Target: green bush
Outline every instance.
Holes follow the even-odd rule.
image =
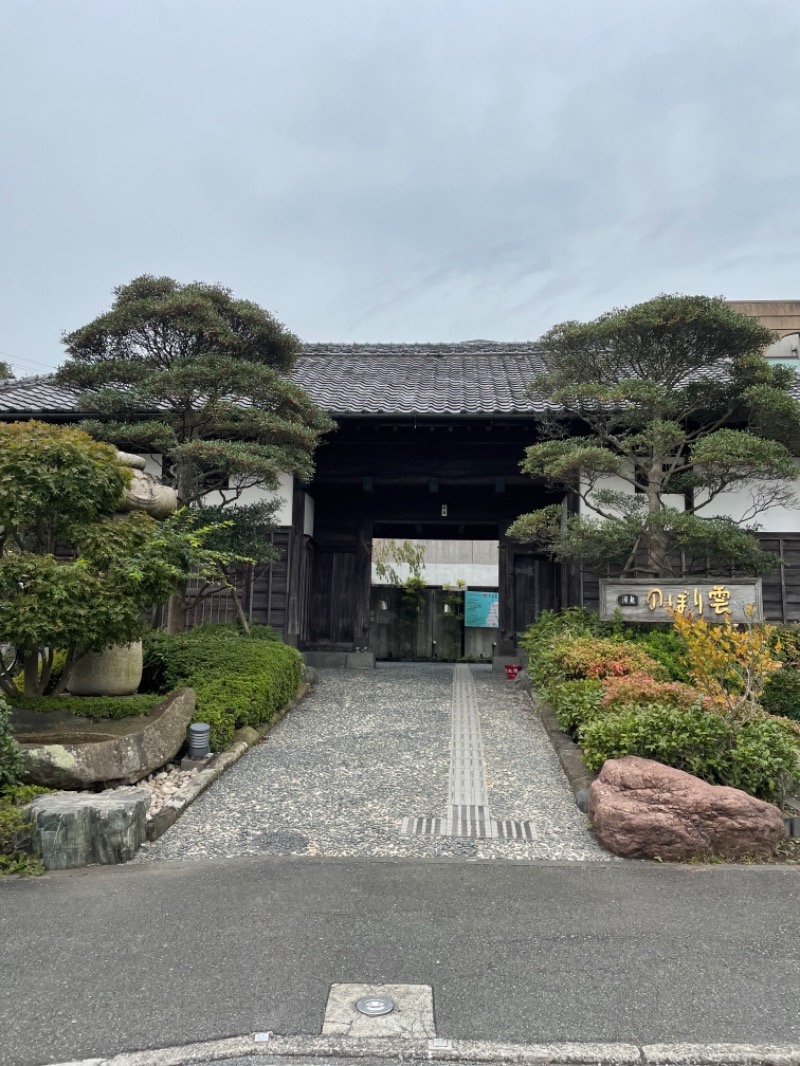
[[[762,798],[781,803],[788,789],[798,778],[798,758],[800,754],[800,739],[783,723],[773,718],[757,718],[738,730],[733,748],[730,753],[731,768],[729,778],[725,783]]]
[[[72,696],[19,698],[14,701],[15,706],[43,713],[65,710],[77,716],[98,719],[118,719],[149,714],[162,701],[163,695],[155,693],[142,693],[131,696],[104,696],[92,697]]]
[[[687,649],[684,640],[672,629],[664,629],[641,626],[629,631],[630,639],[640,644],[653,659],[660,663],[667,673],[669,680],[686,683],[690,680],[687,670],[685,657]]]
[[[43,872],[44,868],[40,858],[34,853],[31,824],[26,818],[21,808],[37,795],[51,791],[45,788],[30,785],[10,787],[0,794],[0,874],[17,874],[21,876],[35,875]]]
[[[145,674],[148,685],[167,691],[187,685],[196,691],[197,705],[194,720],[211,724],[211,747],[218,751],[229,743],[235,729],[244,725],[256,726],[269,720],[295,695],[302,678],[302,658],[296,650],[265,634],[245,637],[232,627],[208,625],[177,636],[152,632],[145,641]]]
[[[567,681],[552,686],[548,689],[547,696],[562,729],[574,736],[578,733],[582,726],[599,713],[604,690],[601,681],[583,679]]]
[[[685,771],[712,783],[737,787],[769,802],[780,802],[786,790],[797,777],[800,742],[790,729],[774,719],[760,717],[738,729],[722,716],[696,708],[688,709],[653,704],[645,706],[635,706],[599,717],[587,723],[580,734],[585,762],[592,771],[598,771],[606,759],[635,755],[654,760]]]
[[[761,704],[768,713],[785,717],[800,723],[800,670],[790,665],[786,665],[770,677],[766,684],[761,700]]]
[[[17,784],[22,771],[22,754],[13,734],[11,724],[10,708],[4,698],[0,694],[0,795]]]

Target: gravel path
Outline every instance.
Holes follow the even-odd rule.
[[[442,816],[448,799],[453,668],[447,665],[379,665],[375,671],[322,671],[314,691],[212,787],[186,813],[159,841],[145,847],[135,861],[257,854],[300,854],[333,856],[464,857],[510,859],[611,859],[594,839],[575,803],[543,728],[522,691],[480,667],[472,670],[481,721],[489,800],[494,817],[532,820],[533,841],[476,840],[439,837],[401,837],[403,816]]]

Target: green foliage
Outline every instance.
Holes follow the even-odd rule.
[[[273,556],[267,542],[274,525],[274,507],[237,507],[244,491],[255,486],[277,489],[281,473],[291,473],[308,482],[313,474],[313,454],[322,434],[334,428],[334,424],[287,375],[300,349],[298,339],[264,309],[249,301],[237,299],[223,286],[200,283],[180,284],[170,278],[145,275],[117,288],[111,310],[63,338],[70,358],[57,374],[61,382],[86,390],[99,417],[84,424],[94,436],[131,448],[161,452],[182,504],[200,503],[224,509],[234,525],[212,546],[263,564]],[[186,611],[210,591],[207,587],[172,605],[171,626],[184,629]],[[226,581],[230,581],[229,568],[222,567]],[[158,416],[143,421],[142,412]]]
[[[782,716],[800,723],[800,626],[796,625],[776,627],[775,657],[782,663],[781,669],[772,675],[767,682],[761,700],[762,705],[768,713]]]
[[[778,671],[772,675],[766,684],[761,703],[765,711],[773,715],[779,715],[800,723],[800,672],[795,666],[785,665]]]
[[[800,740],[775,719],[762,718],[751,721],[740,729],[720,715],[701,710],[651,704],[631,707],[595,718],[584,726],[581,737],[584,758],[590,770],[597,772],[606,760],[632,755],[655,760],[697,776],[711,783],[741,788],[753,795],[771,802],[779,802],[797,777]]]
[[[102,519],[89,526],[73,527],[72,541],[79,555],[75,561],[59,561],[54,555],[11,551],[0,557],[0,641],[23,649],[23,656],[33,661],[33,672],[25,671],[25,693],[30,696],[47,691],[57,649],[67,652],[64,675],[80,653],[140,639],[144,626],[143,612],[155,603],[162,603],[190,572],[204,572],[217,558],[202,547],[204,531],[192,527],[193,516],[183,513],[159,524],[143,513],[133,513],[118,519]],[[7,666],[0,681],[9,696],[15,693],[14,679]]]
[[[653,759],[696,775],[712,783],[733,786],[778,803],[797,775],[800,752],[800,729],[792,723],[756,710],[748,721],[724,716],[709,707],[703,693],[688,683],[688,644],[675,630],[623,625],[619,617],[610,623],[580,608],[558,614],[546,613],[526,631],[522,641],[530,657],[528,671],[535,686],[553,707],[562,728],[580,741],[587,766],[597,772],[606,759],[634,755]],[[800,649],[800,626],[781,629],[778,640],[785,667],[767,683],[767,696],[783,674],[796,679]],[[773,639],[769,627],[765,628],[765,640]]]
[[[551,506],[518,518],[508,535],[552,551],[558,560],[603,572],[609,564],[623,573],[640,570],[663,577],[683,568],[761,574],[771,565],[745,524],[768,508],[787,502],[793,494],[788,483],[797,477],[791,451],[800,441],[800,405],[791,394],[793,375],[768,363],[761,354],[772,334],[753,319],[733,311],[721,298],[664,295],[630,308],[614,310],[589,323],[568,322],[555,326],[539,340],[546,369],[531,385],[532,392],[552,406],[548,439],[528,447],[522,470],[566,491],[579,493],[586,508],[604,521]],[[704,518],[698,512],[721,492],[746,485],[753,495],[753,508],[740,524],[728,519]],[[686,513],[668,506],[669,495],[686,496]],[[626,491],[608,490],[606,479],[612,475],[626,484]]]
[[[621,677],[632,674],[645,674],[658,679],[663,673],[661,666],[640,646],[618,639],[587,636],[578,636],[568,642],[551,642],[544,653],[540,653],[539,662],[546,658],[548,670],[552,678],[560,677],[564,679],[601,679],[609,677]]]
[[[113,512],[130,482],[132,472],[117,461],[115,449],[95,441],[81,430],[32,421],[0,423],[0,550],[5,554],[12,551],[37,554],[52,552],[58,541],[71,541],[76,533]]]
[[[12,380],[15,376],[10,364],[7,362],[0,360],[0,381]]]
[[[120,719],[148,714],[156,708],[163,699],[163,695],[154,693],[141,693],[130,696],[78,696],[64,695],[56,697],[48,696],[28,698],[20,696],[14,699],[14,705],[19,708],[46,714],[58,711],[66,711],[76,716],[95,719]]]
[[[245,725],[256,726],[270,720],[296,693],[302,678],[302,658],[296,650],[275,640],[267,633],[246,637],[227,626],[197,627],[186,634],[170,635],[162,632],[150,634],[145,643],[145,670],[149,685],[159,685],[164,691],[183,686],[190,686],[196,691],[197,705],[194,721],[210,723],[212,748],[219,750],[228,744],[235,729]]]
[[[0,694],[0,794],[18,784],[19,778],[22,772],[22,760],[21,751],[12,731],[10,709],[4,698]]]
[[[574,736],[578,734],[582,726],[599,713],[604,690],[602,682],[596,680],[582,679],[562,682],[550,686],[547,691],[548,699],[552,706],[562,729]]]
[[[45,871],[40,859],[33,852],[32,826],[21,808],[37,796],[50,790],[36,786],[15,786],[0,790],[0,875],[35,876]]]
[[[615,713],[607,714],[586,725],[581,738],[584,759],[590,770],[597,773],[607,759],[634,755],[655,760],[698,776],[713,783],[721,783],[726,763],[725,749],[730,745],[732,730],[722,717],[704,712],[654,704],[630,706]]]
[[[403,583],[397,570],[397,565],[408,565],[410,572],[410,577],[421,580],[425,567],[425,547],[410,540],[399,542],[393,539],[377,540],[373,547],[373,560],[377,576],[382,580],[396,587],[400,587]]]
[[[690,680],[686,661],[687,650],[685,643],[672,627],[663,629],[649,626],[631,627],[627,632],[628,638],[635,641],[644,647],[648,654],[662,666],[670,680],[685,683]]]
[[[175,480],[184,503],[197,500],[206,492],[219,489],[231,500],[252,484],[276,484],[279,473],[290,472],[309,480],[313,471],[311,458],[320,433],[332,428],[332,423],[286,375],[299,352],[299,340],[266,311],[252,302],[235,299],[227,288],[195,282],[183,285],[169,278],[144,276],[116,289],[113,309],[63,338],[70,358],[59,372],[59,380],[91,391],[98,411],[118,421],[110,425],[92,424],[93,431],[135,444],[156,445],[175,467]],[[159,421],[137,423],[142,411],[157,412]]]
[[[66,653],[60,684],[66,683],[73,659],[81,652],[138,639],[142,628],[142,612],[154,604],[163,602],[188,573],[215,565],[220,556],[203,549],[202,542],[211,530],[197,528],[195,517],[181,514],[160,524],[141,512],[111,517],[130,482],[131,472],[117,460],[115,450],[74,428],[31,422],[0,424],[0,645],[14,645],[16,662],[6,662],[0,654],[0,689],[12,698],[16,693],[14,665],[23,664],[26,695],[41,695],[52,682],[57,652]],[[55,557],[56,546],[68,542],[77,557],[69,561]]]

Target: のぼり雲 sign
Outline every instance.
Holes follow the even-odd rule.
[[[603,619],[611,620],[618,610],[624,621],[639,622],[671,622],[671,611],[683,614],[691,614],[709,621],[738,623],[763,621],[762,588],[761,579],[729,581],[722,579],[687,579],[624,580],[600,579],[600,614]]]

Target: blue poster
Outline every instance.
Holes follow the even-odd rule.
[[[499,628],[499,592],[465,591],[465,627]]]

